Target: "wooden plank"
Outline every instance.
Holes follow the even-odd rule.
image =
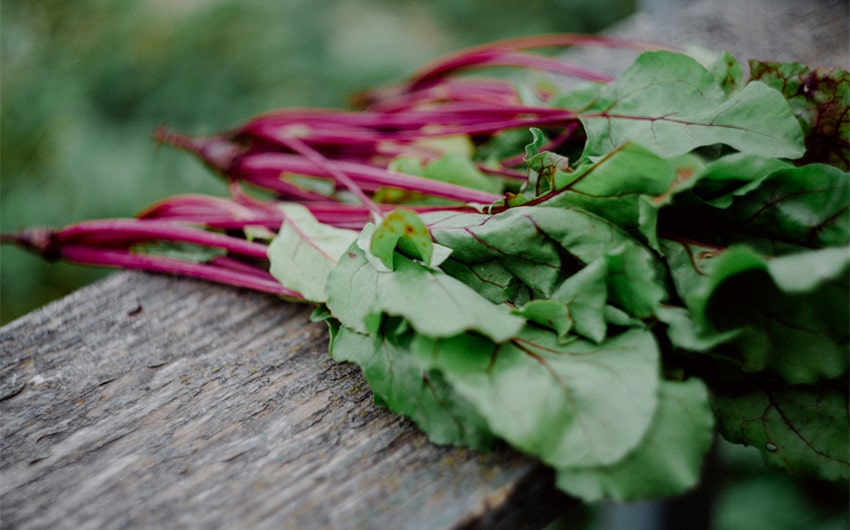
[[[552,476],[524,457],[505,449],[483,455],[431,444],[411,423],[375,406],[357,367],[333,362],[328,355],[324,325],[308,322],[309,307],[285,303],[274,297],[182,279],[124,271],[0,329],[0,513],[4,527],[23,528],[161,526],[197,526],[296,528],[516,528],[519,520],[536,528],[545,524],[567,501],[552,488]]]

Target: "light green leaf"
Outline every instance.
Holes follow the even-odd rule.
[[[605,466],[559,468],[555,482],[559,488],[588,502],[606,498],[624,502],[630,502],[681,495],[698,483],[704,457],[711,446],[714,432],[714,417],[708,401],[708,390],[700,380],[693,379],[683,382],[663,382],[660,387],[659,403],[651,427],[639,446],[619,461]]]
[[[707,68],[714,78],[716,83],[723,89],[725,95],[728,96],[740,89],[743,85],[743,70],[740,64],[734,56],[727,51],[723,51]]]
[[[507,306],[493,304],[466,285],[439,270],[429,268],[397,253],[394,258],[395,271],[380,271],[368,260],[364,251],[355,243],[344,254],[329,277],[327,306],[335,317],[344,325],[360,333],[378,333],[383,314],[402,317],[419,333],[435,337],[452,336],[470,330],[478,331],[498,342],[503,342],[518,333],[523,324],[523,319],[511,313]]]
[[[658,51],[644,53],[612,83],[603,87],[598,101],[579,115],[588,137],[584,156],[602,155],[628,142],[640,143],[663,157],[679,156],[702,146],[725,144],[739,151],[779,158],[799,158],[804,151],[802,130],[787,103],[780,93],[759,82],[751,82],[728,98],[711,73],[692,58],[671,52]]]
[[[393,256],[397,247],[411,258],[420,259],[426,264],[431,265],[434,246],[428,229],[415,211],[399,208],[386,215],[380,224],[375,228],[370,241],[370,252],[377,257],[390,269],[394,269]]]
[[[451,183],[469,188],[497,194],[502,192],[503,185],[499,179],[486,175],[479,170],[467,155],[455,152],[445,154],[438,159],[430,162],[423,168],[423,176],[430,179]]]
[[[334,227],[318,222],[305,207],[294,203],[281,206],[284,212],[284,221],[277,236],[269,245],[268,252],[271,273],[283,286],[301,293],[307,301],[325,302],[328,295],[326,283],[331,270],[335,267],[339,258],[357,237],[357,232]]]
[[[527,327],[518,338],[498,346],[482,337],[469,334],[441,340],[418,336],[411,345],[413,352],[441,372],[457,393],[476,407],[494,433],[515,447],[557,468],[611,464],[621,459],[639,444],[650,426],[657,404],[659,380],[659,353],[652,335],[649,331],[633,329],[598,344],[578,339],[562,345],[555,334],[546,330]]]

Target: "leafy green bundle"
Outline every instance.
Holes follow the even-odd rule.
[[[672,51],[645,51],[616,80],[555,58],[527,53],[527,49],[588,44],[645,50],[647,46],[606,37],[562,35],[525,38],[468,50],[425,67],[403,85],[362,94],[360,112],[294,109],[271,112],[213,138],[191,138],[160,129],[158,138],[194,153],[229,180],[232,198],[179,195],[150,206],[135,219],[91,221],[56,230],[33,229],[1,237],[52,258],[193,276],[316,304],[314,318],[328,323],[332,358],[360,365],[378,403],[413,420],[436,442],[484,450],[502,441],[555,469],[558,487],[581,499],[639,500],[680,494],[696,484],[715,435],[759,449],[765,460],[795,473],[836,481],[850,477],[847,375],[850,310],[850,73],[787,63],[750,62],[747,81],[737,60],[727,53],[705,63]],[[492,66],[521,68],[584,79],[588,84],[567,90],[545,75],[533,82],[454,76],[458,72]],[[250,196],[240,185],[264,188],[265,196]]]
[[[532,129],[525,157],[530,177],[521,189],[475,212],[441,211],[418,213],[402,207],[359,232],[320,224],[303,205],[286,205],[284,225],[270,246],[271,272],[282,284],[320,305],[313,317],[329,323],[333,359],[360,364],[378,403],[412,419],[436,442],[486,449],[499,439],[555,468],[559,488],[583,499],[637,500],[679,494],[696,484],[716,430],[730,441],[756,447],[767,461],[797,472],[834,480],[848,478],[848,269],[850,265],[847,154],[847,72],[830,73],[834,91],[813,102],[802,87],[790,98],[787,88],[827,75],[795,65],[750,64],[756,78],[744,83],[741,65],[727,53],[707,67],[680,53],[645,52],[617,80],[558,95],[551,104],[577,114],[587,138],[576,164],[542,147],[546,140],[541,129]],[[834,127],[830,146],[819,133],[827,122]],[[813,156],[805,145],[820,141],[821,155]]]

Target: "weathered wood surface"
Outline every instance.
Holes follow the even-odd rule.
[[[432,445],[412,424],[376,407],[357,368],[330,360],[324,326],[306,321],[311,308],[281,302],[273,297],[189,280],[122,272],[0,328],[0,526],[6,528],[232,527],[273,528],[539,528],[570,500],[554,492],[549,474],[524,457],[505,449],[484,455]],[[836,66],[848,66],[848,8],[845,0],[695,0],[672,9],[668,0],[647,1],[650,17],[639,16],[615,28],[616,34],[673,44],[695,41],[705,46],[728,48],[743,58],[794,60]]]
[[[0,333],[0,451],[0,492],[3,527],[38,528],[200,527],[337,528],[407,528],[490,527],[494,518],[513,528],[517,526],[504,518],[512,514],[537,527],[555,514],[550,509],[564,500],[552,491],[550,476],[527,459],[505,449],[486,455],[432,445],[412,424],[375,406],[362,377],[353,365],[333,363],[327,354],[324,324],[308,323],[309,308],[282,302],[276,298],[193,281],[136,273],[120,273],[7,325]]]

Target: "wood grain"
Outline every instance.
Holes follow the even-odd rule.
[[[567,500],[554,491],[550,475],[525,458],[505,448],[483,456],[462,449],[433,446],[412,424],[375,406],[357,367],[333,362],[328,355],[324,325],[308,322],[310,307],[285,303],[273,297],[188,280],[136,273],[119,273],[0,329],[0,506],[3,526],[19,528],[217,527],[318,528],[475,528],[516,527],[517,520],[536,528],[550,520]]]

